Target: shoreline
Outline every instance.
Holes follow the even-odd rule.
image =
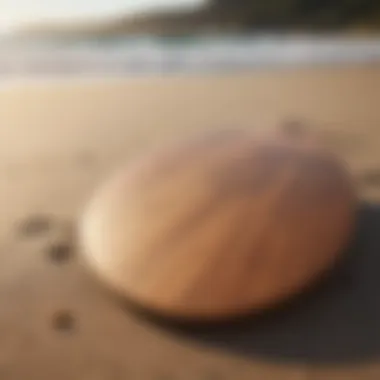
[[[92,45],[88,40],[84,45],[75,43],[64,45],[57,43],[37,46],[29,45],[0,47],[0,80],[9,77],[23,77],[60,76],[64,77],[81,76],[130,76],[196,74],[215,72],[221,74],[228,72],[255,70],[265,68],[281,69],[340,65],[371,65],[380,63],[380,38],[358,40],[352,39],[333,39],[319,37],[294,39],[285,37],[282,39],[260,38],[248,40],[243,39],[232,42],[222,40],[210,41],[206,40],[189,44],[183,43],[175,44],[136,42],[131,45],[122,43]]]
[[[236,77],[275,73],[273,74],[293,75],[297,73],[313,73],[338,70],[336,71],[375,69],[380,68],[380,59],[379,61],[363,62],[329,63],[300,64],[280,65],[262,65],[254,67],[226,69],[211,68],[207,70],[179,71],[157,71],[132,73],[112,72],[90,73],[76,72],[78,73],[49,73],[21,75],[7,75],[3,77],[0,74],[0,90],[6,88],[17,86],[21,86],[58,85],[72,85],[73,83],[84,84],[94,84],[108,82],[133,81],[142,81],[151,79],[155,80],[160,79],[164,80],[179,79],[203,78],[206,80],[221,77]]]

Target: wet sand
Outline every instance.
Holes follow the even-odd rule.
[[[332,68],[265,70],[226,75],[154,77],[4,84],[0,89],[0,234],[1,241],[0,300],[0,325],[0,330],[7,330],[0,346],[0,370],[8,371],[2,379],[23,378],[28,374],[28,379],[67,378],[86,378],[77,374],[89,369],[88,356],[110,360],[100,368],[117,367],[121,374],[125,373],[122,351],[137,364],[127,363],[136,373],[143,369],[136,379],[157,379],[151,373],[170,372],[181,366],[196,377],[200,367],[222,370],[228,378],[249,379],[255,374],[261,379],[374,379],[380,376],[376,363],[355,371],[340,369],[310,371],[310,378],[299,364],[283,367],[272,364],[255,363],[222,354],[204,352],[172,342],[157,332],[146,332],[139,322],[131,320],[121,326],[124,317],[85,280],[78,265],[71,263],[61,271],[60,266],[46,264],[46,251],[51,241],[74,241],[67,233],[66,227],[75,223],[84,203],[95,187],[109,172],[141,151],[169,136],[179,135],[200,129],[223,126],[265,129],[280,127],[288,122],[299,121],[345,158],[356,178],[363,198],[380,201],[380,154],[378,150],[380,138],[380,65]],[[46,321],[58,310],[75,309],[82,319],[82,336],[63,343],[46,326]],[[20,222],[34,215],[47,215],[54,227],[40,220],[40,229],[51,231],[46,235],[31,240],[20,233]],[[122,342],[118,351],[111,341],[119,336],[128,336],[134,343]],[[51,365],[45,369],[41,354],[47,351]],[[106,346],[97,349],[92,346],[102,335]],[[91,312],[98,316],[93,321],[84,322]],[[107,335],[98,334],[98,328],[107,330]],[[29,341],[29,357],[24,343]],[[155,352],[161,359],[152,359]],[[64,360],[59,360],[59,355],[66,355]],[[171,366],[174,357],[179,362]],[[143,349],[146,341],[150,349]]]

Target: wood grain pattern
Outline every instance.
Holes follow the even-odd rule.
[[[214,131],[167,145],[130,164],[107,183],[91,201],[83,220],[82,242],[87,261],[104,282],[139,305],[167,316],[194,319],[213,319],[233,317],[242,313],[257,312],[277,304],[296,294],[316,279],[334,263],[348,242],[353,227],[356,198],[350,177],[339,160],[317,144],[308,140],[289,138],[285,136],[263,137],[244,130]]]

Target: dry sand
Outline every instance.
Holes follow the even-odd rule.
[[[74,221],[91,191],[111,170],[138,152],[165,137],[205,128],[232,126],[252,128],[274,128],[294,119],[301,122],[312,131],[320,134],[333,149],[344,157],[358,180],[363,196],[380,200],[380,65],[308,69],[259,70],[254,72],[226,75],[157,77],[5,84],[0,89],[0,259],[0,367],[0,379],[123,379],[128,366],[135,375],[129,378],[141,380],[159,378],[152,376],[161,370],[173,379],[200,378],[196,371],[220,369],[228,379],[264,379],[380,379],[380,366],[373,364],[370,369],[318,371],[306,372],[297,365],[286,367],[247,362],[239,359],[182,346],[156,332],[147,332],[135,321],[124,322],[119,312],[113,310],[104,312],[105,305],[112,309],[108,300],[100,299],[92,286],[82,279],[81,270],[73,264],[62,271],[45,263],[44,254],[48,242],[65,233],[59,226],[50,235],[31,241],[18,236],[20,221],[31,215],[47,214],[60,221]],[[46,323],[56,310],[75,308],[82,318],[82,336],[61,342]],[[118,351],[114,340],[126,336]],[[184,378],[172,373],[186,367]],[[99,361],[94,370],[90,360]],[[119,375],[110,375],[112,366]]]

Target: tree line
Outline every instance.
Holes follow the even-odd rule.
[[[215,16],[219,15],[222,19],[228,17],[240,22],[240,26],[247,29],[266,28],[283,28],[294,27],[324,29],[329,29],[347,27],[354,25],[380,26],[380,0],[252,0],[212,0],[209,7],[208,11],[213,12]]]

